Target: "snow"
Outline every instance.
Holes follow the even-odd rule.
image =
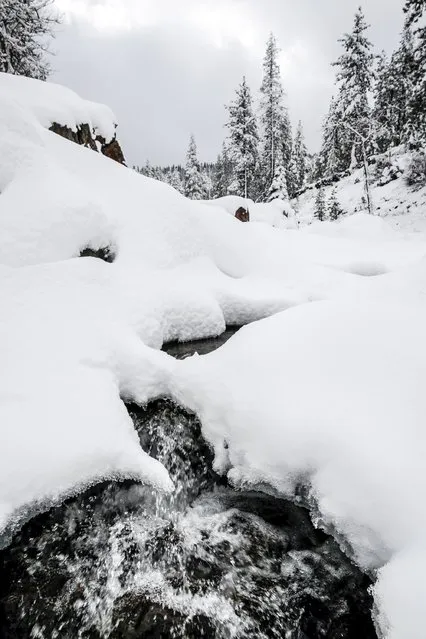
[[[83,100],[75,93],[69,89],[53,83],[45,83],[17,75],[1,73],[0,88],[0,100],[6,99],[12,100],[16,109],[29,109],[36,119],[43,127],[48,128],[55,122],[75,131],[80,124],[89,124],[91,130],[95,130],[96,134],[102,136],[108,141],[114,137],[116,118],[110,109],[104,105]]]
[[[258,222],[266,224],[275,228],[297,228],[297,222],[295,218],[295,212],[290,202],[287,200],[276,199],[268,203],[254,203],[251,199],[233,195],[229,195],[212,200],[203,201],[210,206],[219,207],[227,211],[230,215],[234,216],[238,209],[242,207],[249,210],[250,216],[250,222]]]
[[[392,214],[383,219],[366,215],[362,207],[362,184],[357,173],[336,185],[340,204],[352,215],[331,223],[311,223],[315,191],[306,192],[298,201],[298,227],[286,202],[249,205],[253,223],[243,224],[234,218],[236,198],[205,202],[189,201],[169,186],[143,176],[47,130],[53,121],[72,127],[87,121],[102,134],[114,132],[114,118],[108,109],[88,103],[62,87],[0,74],[0,332],[0,531],[7,532],[31,514],[100,479],[133,477],[165,492],[174,489],[165,468],[142,451],[123,400],[144,403],[157,396],[172,396],[199,414],[205,435],[215,448],[215,466],[237,485],[258,485],[293,497],[300,484],[309,490],[309,504],[317,523],[333,533],[361,566],[379,575],[374,592],[380,630],[390,639],[421,639],[423,634],[422,605],[426,592],[420,576],[426,568],[424,488],[426,347],[424,338],[426,274],[426,226],[421,214],[426,190],[408,190],[402,177],[372,190],[377,208]],[[194,339],[221,334],[227,324],[249,324],[215,353],[178,362],[158,350],[165,341]],[[78,255],[85,248],[109,248],[117,255],[113,264]]]
[[[377,156],[377,164],[370,166],[371,195],[375,214],[389,219],[403,215],[409,218],[413,215],[423,212],[426,205],[426,187],[418,189],[408,188],[406,182],[406,172],[412,156],[404,151],[400,146],[392,150],[391,156]],[[324,188],[327,203],[335,186],[338,201],[345,212],[350,215],[357,213],[367,213],[364,172],[361,168],[334,184]],[[314,216],[315,199],[317,190],[314,185],[305,191],[298,199],[291,202],[297,211],[298,218],[302,224],[310,224]],[[395,179],[387,177],[390,168],[393,172]]]
[[[390,562],[380,575],[376,593],[382,616],[390,614],[396,626],[391,637],[421,637],[423,630],[419,618],[413,635],[405,633],[404,616],[398,608],[398,596],[404,601],[408,581],[399,576],[399,570],[409,571],[398,554],[420,544],[425,559],[424,526],[426,522],[424,457],[426,452],[426,435],[423,425],[426,408],[426,397],[422,390],[426,381],[426,344],[424,337],[426,310],[425,303],[406,305],[368,300],[360,303],[322,302],[297,307],[242,329],[219,350],[204,357],[193,357],[182,361],[174,381],[174,397],[201,416],[204,433],[215,449],[217,471],[228,472],[229,479],[239,487],[271,485],[280,493],[293,497],[299,485],[309,486],[309,501],[321,524],[350,546],[355,560],[363,569],[374,570]],[[413,600],[424,598],[424,583],[419,581],[409,585]],[[386,598],[389,588],[391,607]],[[416,571],[426,568],[423,562]]]

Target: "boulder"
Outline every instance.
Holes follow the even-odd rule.
[[[248,210],[241,206],[237,210],[235,214],[236,219],[237,219],[242,222],[249,222],[250,218]]]

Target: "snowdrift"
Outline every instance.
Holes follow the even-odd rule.
[[[377,618],[384,635],[393,639],[419,639],[424,634],[420,603],[425,597],[424,584],[411,573],[425,569],[423,489],[426,405],[421,393],[426,381],[425,342],[426,239],[422,234],[404,237],[383,223],[361,215],[337,224],[298,230],[263,224],[241,224],[220,205],[188,201],[169,186],[144,177],[46,130],[53,121],[73,127],[84,121],[105,134],[114,129],[114,118],[107,108],[87,103],[65,88],[0,74],[0,345],[0,530],[4,534],[32,513],[100,479],[132,477],[165,491],[174,489],[165,469],[142,451],[122,400],[143,402],[168,394],[198,412],[216,453],[216,467],[237,484],[263,485],[292,497],[301,483],[309,493],[309,502],[317,523],[332,531],[364,569],[380,571],[376,588]],[[187,340],[221,334],[226,325],[253,322],[215,354],[177,362],[158,350],[166,339]],[[79,255],[85,249],[109,249],[116,257],[112,264]]]

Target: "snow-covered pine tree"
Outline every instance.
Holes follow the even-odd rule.
[[[232,163],[229,157],[226,145],[227,144],[223,143],[221,153],[218,155],[216,163],[214,167],[213,176],[213,197],[216,198],[222,197],[228,194],[228,188],[232,181],[233,169]]]
[[[284,93],[280,73],[280,68],[278,60],[279,52],[275,36],[271,33],[269,38],[263,63],[263,79],[261,87],[260,120],[262,127],[262,157],[261,161],[262,179],[264,192],[268,193],[271,183],[275,176],[275,166],[277,153],[281,152],[285,166],[289,163],[291,155],[291,129],[287,111],[284,105]]]
[[[253,111],[251,92],[245,78],[236,90],[236,98],[227,108],[229,119],[226,125],[229,131],[227,142],[228,155],[233,165],[234,173],[232,182],[234,193],[245,198],[253,196],[252,186],[258,162],[258,148],[259,142],[256,117]]]
[[[29,77],[44,80],[49,76],[50,67],[46,59],[47,43],[48,39],[53,36],[54,25],[58,23],[58,17],[52,11],[53,0],[0,0],[0,71]]]
[[[319,221],[324,221],[326,217],[327,213],[326,203],[325,198],[325,191],[323,186],[320,186],[317,190],[317,195],[316,195],[314,215]]]
[[[289,168],[287,172],[287,184],[290,197],[295,197],[296,193],[302,189],[306,179],[307,161],[307,149],[304,140],[303,128],[301,121],[299,121],[292,147],[291,159]]]
[[[276,199],[287,200],[289,199],[288,191],[287,186],[287,178],[282,156],[282,152],[278,152],[275,162],[275,173],[267,195],[267,202],[270,202]]]
[[[414,54],[414,40],[411,28],[407,22],[403,31],[398,49],[394,52],[389,62],[385,61],[384,53],[380,58],[376,74],[377,78],[375,89],[375,106],[373,114],[374,124],[376,128],[376,141],[379,152],[385,152],[390,146],[396,146],[410,139],[414,123],[410,124],[410,102],[413,92],[413,73],[415,65]]]
[[[184,190],[185,196],[191,199],[198,200],[203,199],[205,196],[204,182],[197,155],[197,148],[194,135],[191,135],[186,159],[185,172],[185,179]]]
[[[323,126],[322,144],[321,149],[316,161],[315,171],[314,175],[315,179],[330,178],[343,170],[345,163],[342,154],[346,132],[341,125],[341,115],[336,100],[332,98],[327,116],[324,121]]]
[[[376,81],[374,89],[374,105],[373,116],[375,131],[374,141],[376,149],[379,153],[384,153],[389,149],[395,136],[395,127],[393,109],[393,97],[395,89],[392,74],[392,68],[390,63],[387,58],[386,53],[383,51],[378,57],[376,72]]]
[[[334,221],[338,219],[344,212],[338,200],[337,196],[337,192],[336,188],[333,188],[328,205],[328,216],[330,220]]]
[[[178,191],[178,192],[183,193],[183,183],[179,172],[176,168],[170,172],[168,176],[168,182],[172,187]]]
[[[426,27],[424,21],[426,14],[426,0],[406,0],[404,10],[407,15],[407,27],[414,26],[414,35],[415,39],[414,48],[414,53],[411,71],[409,75],[410,85],[410,93],[408,101],[407,120],[404,137],[408,141],[415,144],[425,144],[426,138]]]
[[[371,132],[371,113],[369,103],[369,97],[374,77],[372,45],[366,35],[369,26],[366,22],[361,6],[354,17],[354,23],[352,32],[343,36],[339,41],[343,46],[344,52],[333,65],[338,68],[336,80],[339,87],[336,108],[338,115],[338,126],[343,128],[340,141],[339,155],[340,155],[338,168],[342,170],[346,169],[351,165],[354,155],[359,163],[362,159],[362,148],[361,139],[369,140]]]

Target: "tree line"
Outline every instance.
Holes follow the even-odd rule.
[[[277,198],[286,199],[293,197],[304,185],[308,169],[309,158],[304,139],[302,123],[298,124],[294,138],[286,104],[279,63],[279,49],[275,36],[270,33],[263,62],[263,80],[260,88],[259,107],[255,108],[252,92],[244,76],[236,90],[234,99],[226,106],[227,120],[226,125],[227,135],[215,164],[207,170],[199,163],[195,138],[191,134],[185,165],[171,172],[160,167],[134,167],[140,172],[151,177],[156,176],[171,184],[188,197],[194,199],[215,198],[227,195],[236,195],[255,200],[270,201]]]
[[[285,102],[279,64],[279,49],[273,33],[269,38],[263,63],[263,78],[258,109],[254,109],[252,93],[244,77],[237,89],[234,100],[226,107],[228,116],[226,126],[228,133],[216,162],[207,175],[198,161],[195,141],[192,135],[185,166],[173,178],[173,185],[190,198],[201,199],[208,193],[215,197],[232,194],[264,201],[297,196],[308,182],[327,184],[363,165],[368,171],[368,165],[374,156],[387,153],[393,148],[402,145],[407,149],[424,151],[426,143],[426,28],[424,24],[426,0],[406,0],[403,7],[405,18],[399,44],[389,58],[385,52],[376,53],[368,35],[369,27],[361,7],[356,12],[351,31],[341,38],[342,53],[333,64],[336,70],[336,90],[323,123],[321,148],[317,154],[308,154],[304,140],[302,124],[298,125],[294,138]],[[417,159],[416,169],[426,163]],[[338,208],[333,206],[333,217]]]
[[[413,180],[426,178],[426,163],[424,151],[426,143],[426,0],[405,0],[403,7],[405,18],[398,46],[390,56],[376,53],[368,35],[369,26],[360,7],[355,15],[352,30],[341,37],[342,53],[333,65],[336,69],[336,90],[323,125],[321,150],[314,156],[309,155],[305,146],[302,124],[298,123],[294,137],[285,101],[285,95],[280,73],[278,44],[273,34],[269,37],[263,62],[263,76],[256,107],[252,92],[244,77],[236,90],[234,98],[227,107],[226,138],[216,162],[212,164],[200,164],[195,138],[191,136],[184,167],[141,167],[141,172],[169,182],[189,197],[196,199],[234,194],[262,201],[297,196],[309,182],[314,181],[324,185],[359,166],[367,167],[373,156],[389,152],[392,148],[403,145],[408,149],[420,151],[413,169]],[[52,10],[54,0],[0,0],[0,71],[46,80],[51,70],[45,52],[58,17]]]

